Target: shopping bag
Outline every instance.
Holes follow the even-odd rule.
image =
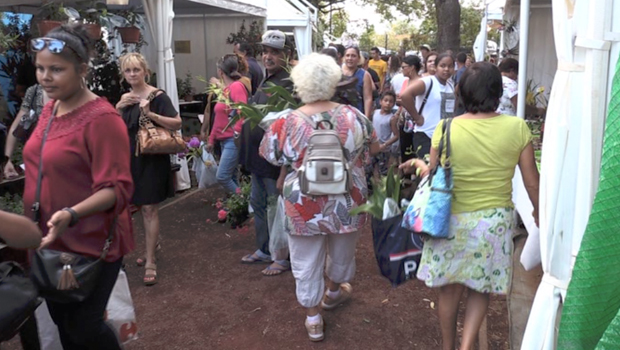
[[[269,249],[273,260],[284,260],[288,258],[288,235],[285,229],[285,224],[286,216],[284,206],[284,199],[282,196],[278,196],[277,201],[274,201],[268,208],[269,245]]]
[[[41,350],[63,350],[60,340],[57,327],[53,321],[49,313],[47,305],[45,301],[37,308],[35,314],[36,318],[40,344]]]
[[[425,210],[430,197],[431,189],[428,175],[420,181],[412,199],[409,204],[404,213],[402,223],[402,227],[412,232],[422,233],[423,219]]]
[[[106,315],[105,319],[108,324],[114,331],[119,339],[120,343],[124,344],[133,340],[138,339],[136,318],[132,299],[125,271],[121,270],[111,293],[106,309]]]
[[[206,151],[203,144],[201,144],[203,151],[200,159],[194,157],[193,168],[198,183],[198,187],[202,189],[207,188],[216,184],[217,184],[217,178],[216,178],[218,166],[217,162],[212,154]]]
[[[118,337],[120,343],[124,344],[132,340],[138,339],[136,319],[134,308],[125,272],[121,270],[111,293],[106,309],[104,317],[105,320]],[[43,302],[37,309],[35,313],[37,321],[40,342],[42,350],[62,350],[57,327],[52,320],[45,302]]]
[[[422,251],[423,243],[421,236],[402,227],[403,214],[400,214],[385,220],[380,220],[372,217],[372,228],[375,256],[382,275],[389,279],[393,286],[397,286],[409,279],[415,278],[416,273],[419,265]]]

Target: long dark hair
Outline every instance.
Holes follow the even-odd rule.
[[[239,72],[239,65],[240,67],[239,57],[235,54],[228,54],[220,58],[217,63],[217,67],[228,77],[234,80],[238,80],[242,78],[242,76]]]

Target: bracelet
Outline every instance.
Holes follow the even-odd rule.
[[[61,210],[66,211],[70,213],[72,218],[68,226],[68,227],[72,227],[76,225],[78,223],[79,219],[79,217],[77,213],[73,209],[69,207],[66,207]]]

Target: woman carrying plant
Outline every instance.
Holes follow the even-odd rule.
[[[39,205],[38,225],[44,236],[40,247],[92,258],[100,258],[108,233],[114,230],[113,238],[95,281],[93,291],[81,302],[61,303],[48,299],[47,303],[52,319],[57,326],[64,349],[120,349],[117,337],[104,321],[105,308],[121,267],[123,257],[133,249],[131,219],[127,209],[133,188],[130,169],[129,141],[124,123],[112,106],[104,99],[97,96],[88,89],[85,83],[94,44],[82,25],[63,25],[43,37],[32,40],[32,50],[36,52],[37,79],[51,100],[43,109],[37,126],[24,149],[25,177],[24,206],[32,209],[35,202]]]
[[[495,113],[502,93],[502,80],[499,70],[491,63],[481,62],[472,65],[463,75],[459,83],[459,89],[466,113],[453,119],[449,132],[451,152],[450,160],[454,187],[451,207],[450,232],[448,239],[426,239],[417,277],[425,282],[428,287],[439,288],[439,304],[438,310],[443,341],[442,350],[454,350],[459,303],[464,290],[468,292],[461,350],[472,350],[481,324],[486,314],[490,293],[506,295],[509,290],[512,273],[513,227],[512,179],[518,164],[530,199],[534,207],[534,219],[538,220],[539,175],[535,162],[530,130],[523,120]],[[444,121],[440,121],[433,136],[430,168],[446,164],[445,153],[443,159],[438,159],[438,151]],[[416,168],[422,168],[422,176],[429,171],[426,165],[418,160],[402,163],[400,168],[410,173]]]
[[[239,151],[235,141],[236,136],[241,132],[241,128],[243,123],[243,119],[239,119],[234,125],[229,125],[231,116],[237,113],[237,110],[231,108],[230,104],[242,102],[247,104],[249,92],[245,85],[240,81],[243,77],[239,71],[239,57],[234,54],[227,54],[217,61],[217,73],[222,83],[223,89],[218,102],[213,109],[215,114],[213,126],[208,138],[206,150],[212,152],[216,141],[220,143],[222,152],[216,176],[219,183],[228,193],[235,193],[239,187],[237,177],[238,155]]]
[[[131,91],[123,95],[115,107],[122,116],[129,134],[131,158],[131,174],[136,188],[130,201],[141,211],[145,231],[146,251],[146,257],[137,259],[138,266],[145,266],[144,284],[148,286],[157,284],[157,277],[155,252],[158,247],[160,229],[158,205],[167,198],[174,196],[173,175],[171,168],[169,154],[140,154],[136,152],[137,134],[140,128],[139,121],[141,113],[145,114],[154,124],[172,130],[177,130],[181,128],[181,118],[166,93],[148,84],[150,73],[148,65],[144,57],[138,53],[130,53],[120,57],[120,65],[124,80],[131,86]],[[148,100],[152,93],[152,100]]]
[[[358,47],[350,47],[345,50],[344,63],[342,68],[342,72],[345,76],[358,78],[356,87],[358,95],[358,102],[355,107],[363,113],[370,119],[372,118],[373,108],[373,82],[370,74],[362,68],[358,67],[360,63],[360,51]]]
[[[402,105],[409,114],[416,125],[415,126],[413,137],[413,151],[417,158],[422,158],[430,153],[432,136],[439,121],[448,117],[452,117],[454,113],[456,99],[451,78],[454,72],[454,59],[450,54],[444,53],[438,56],[431,53],[428,58],[436,57],[434,64],[430,67],[434,70],[436,74],[424,77],[415,81],[404,90],[401,94]]]
[[[307,315],[305,325],[310,341],[321,341],[324,337],[324,324],[318,309],[331,310],[350,298],[352,289],[349,283],[355,273],[355,248],[359,230],[366,222],[365,215],[350,216],[348,211],[365,203],[368,192],[365,178],[364,165],[369,159],[369,148],[374,155],[379,152],[379,144],[371,122],[354,108],[330,101],[341,78],[341,70],[330,56],[315,53],[302,58],[291,74],[297,94],[305,105],[275,121],[265,135],[260,147],[260,155],[272,164],[291,168],[285,179],[283,191],[286,217],[284,228],[289,234],[289,246],[292,271],[296,280],[296,292],[298,301],[306,310]],[[310,139],[317,121],[330,119],[341,140],[351,166],[352,188],[349,194],[315,196],[303,194],[297,171],[303,163]],[[328,279],[328,288],[325,292],[324,272]]]
[[[19,176],[11,160],[14,151],[18,141],[25,143],[27,141],[35,127],[44,105],[49,101],[46,93],[39,84],[35,84],[27,89],[21,107],[8,132],[6,141],[4,154],[8,159],[3,169],[5,178],[11,178]]]

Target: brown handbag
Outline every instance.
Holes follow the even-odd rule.
[[[154,125],[150,118],[149,119],[142,110],[140,112],[139,127],[136,137],[136,157],[140,154],[174,154],[182,152],[186,150],[186,145],[181,136],[178,132]],[[149,103],[155,98],[158,92],[163,90],[156,90],[149,94],[148,99]]]

